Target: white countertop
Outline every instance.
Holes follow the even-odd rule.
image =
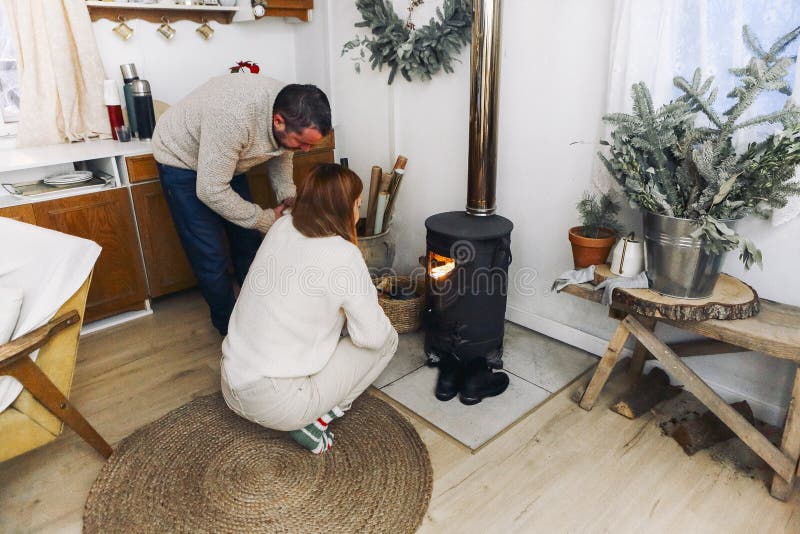
[[[16,148],[0,151],[0,173],[67,163],[119,156],[127,156],[152,153],[152,145],[149,141],[134,140],[124,143],[113,140],[104,140],[62,144],[27,148]]]
[[[8,194],[0,195],[0,208],[11,207],[57,199],[58,198],[64,198],[102,191],[115,189],[126,186],[112,183],[106,186],[83,189],[78,188],[69,190],[59,193],[55,192],[51,194],[43,195],[36,197],[21,198],[14,195]]]

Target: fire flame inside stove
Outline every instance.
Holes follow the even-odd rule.
[[[438,280],[445,276],[454,270],[456,263],[454,259],[450,258],[431,252],[429,259],[429,269],[431,277]]]

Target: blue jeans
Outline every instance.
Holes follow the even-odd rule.
[[[223,336],[227,335],[228,324],[235,302],[233,281],[227,272],[231,263],[240,287],[262,241],[262,235],[256,230],[244,228],[228,221],[212,210],[196,196],[196,171],[158,164],[162,187],[178,234],[204,298],[209,306],[212,324]],[[230,187],[244,199],[253,202],[244,173],[233,177]]]

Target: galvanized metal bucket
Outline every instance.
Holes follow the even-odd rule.
[[[699,228],[696,220],[672,217],[646,212],[643,215],[643,225],[645,256],[645,269],[652,289],[666,295],[680,298],[699,299],[710,297],[716,284],[725,255],[710,254],[704,247],[703,239],[690,236]],[[725,221],[728,226],[733,227],[735,221]]]
[[[358,236],[358,245],[369,269],[375,271],[390,269],[393,265],[396,250],[395,241],[390,229],[376,235],[366,237]]]

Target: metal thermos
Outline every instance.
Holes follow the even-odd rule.
[[[128,124],[132,135],[137,135],[137,126],[136,115],[134,107],[134,102],[132,90],[132,82],[139,79],[135,65],[134,63],[120,65],[124,84],[123,89],[128,117]]]
[[[136,116],[138,136],[140,140],[147,140],[151,139],[155,126],[155,118],[153,101],[149,81],[138,79],[133,81],[131,85],[134,103],[133,103]]]

